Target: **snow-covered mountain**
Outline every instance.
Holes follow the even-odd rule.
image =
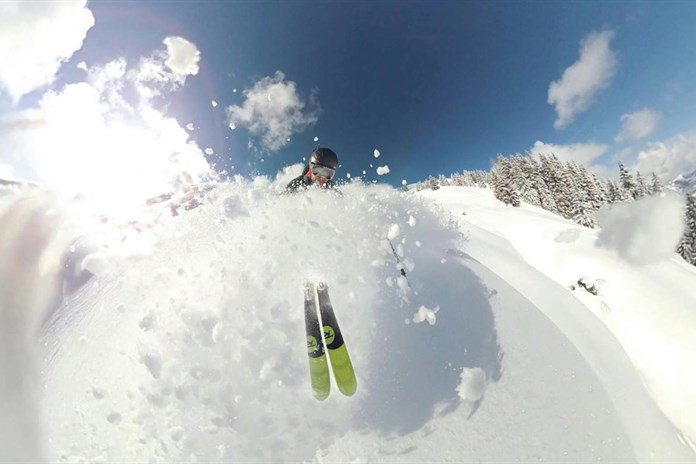
[[[295,196],[278,195],[285,181],[262,178],[217,185],[204,205],[175,216],[160,214],[148,227],[122,228],[82,263],[96,275],[49,316],[35,311],[53,288],[45,284],[62,246],[45,221],[58,221],[49,198],[0,197],[0,461],[47,459],[53,461],[395,462],[549,461],[696,462],[696,375],[690,367],[696,355],[696,270],[671,251],[663,226],[681,219],[670,198],[641,200],[630,206],[679,218],[660,218],[659,227],[628,227],[631,210],[606,213],[601,232],[576,225],[530,205],[512,209],[494,199],[491,191],[462,187],[404,193],[387,186],[355,183],[343,187],[343,197],[316,190]],[[335,390],[326,402],[314,401],[309,386],[301,284],[307,279],[326,280],[358,376],[358,393],[344,398]],[[30,336],[43,317],[39,344]],[[26,385],[42,386],[28,401]]]
[[[692,193],[696,192],[696,170],[689,173],[685,173],[681,174],[674,179],[671,183],[676,189],[682,192],[688,193]]]

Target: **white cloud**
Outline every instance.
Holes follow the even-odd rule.
[[[565,70],[560,80],[551,83],[548,92],[548,103],[554,105],[558,116],[554,124],[557,129],[563,128],[573,121],[577,114],[588,109],[592,103],[596,94],[601,90],[608,87],[615,74],[617,64],[616,53],[610,49],[610,42],[614,35],[612,31],[592,32],[582,40],[579,59]]]
[[[231,106],[227,108],[228,119],[229,125],[245,126],[251,135],[261,137],[261,145],[269,151],[277,151],[287,144],[287,139],[292,135],[315,123],[318,119],[316,110],[305,112],[305,103],[298,94],[295,83],[291,81],[285,81],[285,75],[278,70],[273,77],[266,77],[257,82],[251,89],[244,90],[245,101],[242,106]]]
[[[529,153],[534,155],[539,154],[553,154],[562,161],[574,161],[585,166],[590,166],[598,158],[605,154],[608,149],[608,145],[593,143],[582,143],[566,145],[547,144],[541,141],[536,141],[533,147],[529,149]]]
[[[684,228],[683,216],[684,204],[684,197],[672,192],[668,192],[658,196],[651,196],[629,203],[619,203],[603,207],[596,213],[596,217],[601,227],[597,241],[597,246],[606,248],[616,251],[620,257],[636,265],[645,265],[674,257],[674,251],[682,235]]]
[[[696,167],[696,131],[691,133],[681,134],[670,140],[649,144],[647,148],[639,152],[635,168],[643,173],[655,172],[660,178],[666,181],[670,181],[677,177],[680,173],[692,172]]]
[[[660,120],[660,114],[648,108],[645,108],[635,112],[621,115],[622,126],[620,131],[615,140],[619,142],[628,140],[631,141],[639,140],[646,137],[652,133],[655,129]]]
[[[0,123],[0,163],[10,164],[18,176],[53,188],[59,192],[69,196],[81,193],[92,199],[108,214],[117,214],[142,203],[145,198],[171,190],[173,181],[192,182],[209,172],[209,167],[199,147],[189,139],[189,133],[175,120],[156,108],[151,97],[173,91],[184,83],[185,77],[165,70],[163,51],[150,58],[142,60],[132,69],[124,59],[117,59],[101,67],[90,68],[85,82],[70,84],[59,90],[46,92],[36,107],[3,119]]]
[[[0,1],[0,79],[0,91],[6,92],[16,104],[23,96],[35,90],[52,83],[61,64],[72,56],[74,52],[80,49],[88,31],[95,23],[92,13],[86,6],[86,0],[72,1],[68,0],[51,2],[12,0]]]
[[[165,63],[170,69],[176,73],[184,75],[196,75],[199,70],[198,62],[200,61],[200,52],[194,44],[187,40],[181,37],[166,37],[163,42],[167,48],[167,58]]]

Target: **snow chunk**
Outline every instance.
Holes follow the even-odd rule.
[[[605,248],[616,251],[620,257],[636,265],[643,265],[668,259],[673,256],[684,231],[683,214],[685,206],[684,198],[678,194],[669,192],[662,195],[643,198],[631,203],[620,203],[601,208],[596,214],[596,218],[602,229],[599,233],[596,245]]]
[[[189,131],[194,131],[194,125],[193,123],[189,123],[186,125],[186,129]]]
[[[375,158],[378,158],[380,155],[381,154],[379,150],[377,149],[375,149],[373,153]]]
[[[313,140],[314,142],[318,142],[319,138],[315,136]]]
[[[412,216],[409,216],[408,224],[412,227],[413,227],[417,224],[417,220]]]
[[[206,155],[213,155],[214,151],[212,148],[206,148],[204,151]]]
[[[87,65],[85,61],[80,61],[76,66],[77,68],[82,70],[84,71],[88,71],[88,69]]]
[[[428,309],[428,308],[424,306],[420,306],[418,310],[414,315],[412,319],[414,323],[418,323],[422,322],[426,320],[432,327],[436,322],[436,314],[440,309],[439,305],[432,309]]]
[[[460,376],[460,382],[456,389],[460,398],[465,401],[474,402],[481,400],[486,389],[487,381],[485,371],[480,368],[464,368]]]
[[[395,239],[396,237],[400,235],[401,231],[399,225],[397,224],[392,224],[389,229],[388,234],[387,232],[387,237],[390,241]]]
[[[109,261],[106,255],[103,252],[99,251],[90,254],[84,258],[81,264],[81,268],[95,275],[99,275],[105,273],[110,267]]]
[[[217,102],[213,100],[212,102],[211,100],[211,104],[213,107],[217,107],[218,105],[218,103]]]
[[[235,130],[236,128],[236,124],[234,122],[230,122],[228,127],[232,130]]]
[[[576,241],[580,237],[580,233],[579,229],[567,229],[567,230],[560,232],[554,241],[560,243],[571,243]]]
[[[378,167],[376,171],[378,175],[384,175],[389,173],[390,171],[388,165],[384,165],[386,166]]]

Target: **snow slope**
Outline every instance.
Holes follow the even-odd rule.
[[[415,195],[380,185],[345,185],[342,198],[320,190],[293,196],[277,195],[284,181],[256,178],[219,185],[211,202],[173,218],[166,213],[141,230],[126,229],[85,262],[98,275],[65,301],[41,329],[43,391],[39,411],[26,406],[11,410],[0,425],[27,417],[43,425],[0,460],[35,460],[31,443],[47,444],[42,459],[63,462],[223,461],[228,462],[308,461],[321,462],[601,461],[626,462],[696,462],[696,456],[660,410],[641,382],[648,378],[624,343],[592,309],[592,301],[549,278],[541,264],[532,265],[504,232],[520,223],[569,229],[572,225],[540,210],[506,208],[478,189],[446,190]],[[325,403],[314,400],[310,392],[305,344],[301,284],[306,279],[326,280],[358,375],[358,393],[348,399],[335,390]],[[20,234],[4,236],[3,243],[16,249],[33,246]],[[551,254],[562,245],[539,236],[534,246]],[[23,289],[17,301],[25,301],[41,283],[40,279]],[[2,428],[0,449],[14,437]],[[7,382],[18,388],[25,380],[13,375]],[[393,256],[387,237],[394,243],[400,263]],[[607,300],[614,315],[621,305]],[[407,270],[408,282],[398,274],[402,266]]]
[[[479,227],[499,235],[527,263],[558,286],[569,287],[580,279],[597,284],[599,295],[592,295],[581,288],[573,291],[578,300],[611,331],[631,359],[647,389],[661,409],[684,434],[681,439],[696,441],[696,373],[686,368],[696,357],[696,342],[692,336],[696,331],[696,268],[690,266],[673,252],[664,259],[651,259],[651,249],[642,251],[649,258],[636,264],[636,259],[621,259],[622,247],[628,242],[646,243],[652,248],[659,248],[660,237],[669,223],[664,218],[652,226],[654,230],[636,231],[630,221],[631,230],[622,231],[619,251],[603,247],[602,232],[585,228],[535,207],[526,205],[519,209],[506,207],[494,199],[490,191],[465,188],[446,188],[438,194],[425,193],[454,213],[466,213],[465,233],[473,235]],[[563,330],[581,351],[585,351],[588,334],[578,333],[578,320],[566,324],[561,321],[574,313],[566,308],[545,308],[540,303],[540,308]],[[497,263],[481,256],[492,269],[534,301],[535,289],[529,289],[526,281],[510,272],[508,263]],[[659,212],[668,208],[671,198],[664,198],[663,203],[653,208]],[[471,255],[479,257],[482,250],[472,248]],[[660,199],[646,199],[641,202],[649,205]],[[673,215],[678,216],[682,211],[676,210]],[[607,370],[615,368],[610,364]]]

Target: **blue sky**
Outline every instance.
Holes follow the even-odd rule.
[[[328,2],[290,1],[124,2],[94,1],[87,4],[95,19],[82,44],[57,74],[52,86],[56,88],[81,78],[76,63],[98,66],[121,56],[132,62],[162,46],[164,37],[179,36],[193,43],[200,53],[199,72],[188,77],[182,89],[160,102],[182,125],[195,124],[191,135],[201,146],[215,151],[209,158],[220,167],[241,174],[272,174],[285,165],[301,162],[318,142],[337,151],[342,165],[339,175],[361,176],[397,185],[462,170],[487,169],[495,155],[539,150],[556,152],[560,157],[591,165],[599,173],[612,173],[617,159],[642,170],[655,170],[665,177],[696,167],[696,37],[696,2],[626,2],[614,1],[540,2],[370,1]],[[262,93],[273,85],[279,92],[272,104],[280,104],[278,96],[295,102],[279,116],[269,107],[271,122],[253,105],[254,89]],[[26,94],[17,106],[31,106],[41,93]],[[388,165],[391,173],[378,177],[376,167]],[[553,82],[557,88],[554,100],[549,99]],[[372,153],[376,148],[382,155],[376,160]],[[280,135],[270,133],[281,124]],[[278,121],[289,114],[292,121]]]

